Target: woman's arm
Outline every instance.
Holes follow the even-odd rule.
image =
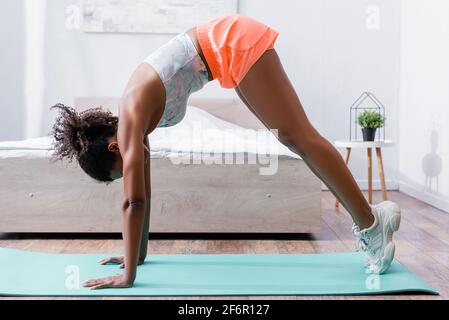
[[[147,197],[145,172],[144,133],[140,128],[144,127],[139,121],[137,113],[131,114],[128,110],[128,114],[122,117],[119,123],[118,135],[117,137],[123,162],[124,194],[124,202],[122,206],[122,225],[123,237],[125,244],[125,270],[124,275],[117,275],[103,279],[87,281],[84,285],[93,289],[113,288],[122,287],[131,287],[135,280],[140,251],[144,221],[147,204]]]
[[[144,169],[145,161],[145,156],[143,143],[144,137],[143,127],[139,122],[139,118],[136,112],[132,114],[127,114],[119,125],[118,136],[118,141],[123,163],[124,191],[124,201],[122,209],[122,216],[123,236],[125,244],[125,271],[124,278],[125,282],[131,285],[134,283],[139,256],[141,240],[147,202],[146,197]]]
[[[145,217],[143,227],[141,242],[139,259],[139,263],[143,263],[145,261],[147,254],[149,235],[150,220],[151,206],[151,162],[150,155],[147,153],[144,167],[145,177],[146,203]],[[145,144],[149,151],[150,149],[148,135],[145,139]]]
[[[143,225],[141,240],[139,258],[138,265],[142,265],[145,261],[147,255],[149,236],[150,221],[151,209],[151,177],[150,173],[151,167],[151,162],[150,155],[147,153],[144,167],[145,177],[146,203],[145,217]],[[125,267],[125,257],[109,257],[98,262],[103,265],[112,264],[116,264],[120,265],[121,270]],[[150,150],[148,135],[144,140],[146,147]]]

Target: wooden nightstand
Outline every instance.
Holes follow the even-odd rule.
[[[359,148],[367,148],[368,168],[368,202],[372,205],[372,150],[375,149],[377,157],[379,173],[383,198],[383,200],[387,200],[388,197],[385,179],[382,156],[382,148],[395,146],[395,142],[388,140],[383,141],[375,141],[371,142],[359,141],[336,141],[334,145],[338,148],[346,148],[345,162],[347,166],[348,165],[352,149]],[[337,207],[339,207],[339,202],[337,198],[335,205]]]

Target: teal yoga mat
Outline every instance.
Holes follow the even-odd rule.
[[[148,257],[146,263],[138,268],[138,279],[132,289],[110,289],[95,291],[78,287],[79,281],[108,276],[121,272],[117,265],[102,266],[97,263],[100,259],[115,255],[103,254],[47,254],[4,249],[0,249],[0,295],[7,296],[208,296],[253,295],[257,296],[270,295],[355,295],[418,292],[437,294],[435,290],[397,261],[394,262],[388,274],[377,276],[365,274],[363,267],[363,256],[359,253],[317,254],[279,254],[217,255],[206,254],[194,255],[152,255]]]

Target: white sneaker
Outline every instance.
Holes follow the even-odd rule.
[[[360,229],[354,222],[352,226],[352,231],[355,236],[356,236],[357,240],[355,248],[356,251],[364,251],[365,253],[364,260],[364,264],[365,268],[369,268],[372,263],[373,265],[373,261],[372,261],[370,256],[366,253],[364,247],[365,247],[364,242],[363,243],[360,239]]]
[[[353,227],[353,233],[358,239],[359,246],[365,253],[365,264],[368,273],[382,274],[388,270],[394,258],[395,250],[395,245],[393,242],[393,233],[399,229],[401,217],[400,207],[396,203],[389,201],[385,201],[377,205],[371,206],[371,210],[375,220],[374,224],[370,227],[360,231],[360,228],[354,224]]]

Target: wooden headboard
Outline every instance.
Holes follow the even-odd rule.
[[[217,117],[245,128],[252,129],[264,129],[265,127],[258,119],[245,105],[240,99],[215,99],[211,98],[207,99],[203,98],[193,98],[189,100],[189,105],[197,107],[204,110]],[[87,109],[100,106],[105,108],[117,115],[119,99],[115,98],[88,97],[86,98],[75,98],[75,109],[78,111],[83,111]]]

